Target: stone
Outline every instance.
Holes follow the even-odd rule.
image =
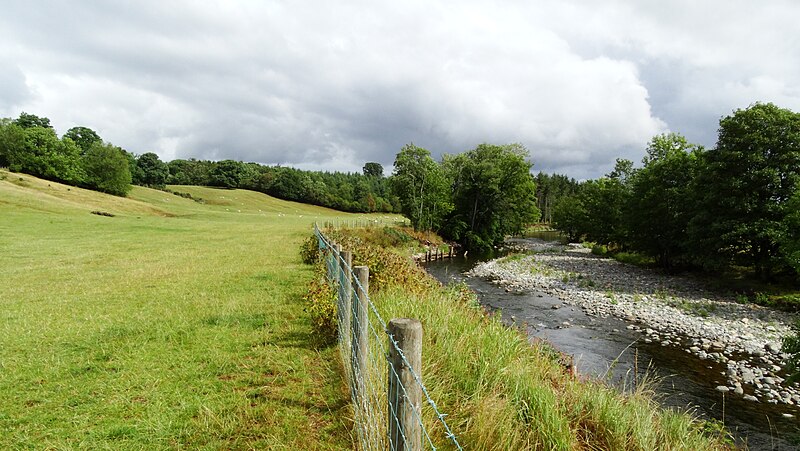
[[[754,397],[756,396],[748,395],[744,395],[743,398],[745,400],[754,402],[758,402],[758,398]]]
[[[741,374],[742,381],[745,383],[752,383],[756,378],[756,376],[754,372],[749,368],[743,368]]]

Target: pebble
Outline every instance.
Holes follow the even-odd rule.
[[[566,306],[578,306],[590,317],[616,317],[628,322],[626,330],[643,332],[644,343],[659,343],[663,346],[679,346],[701,359],[727,364],[727,389],[749,401],[758,401],[757,397],[745,393],[744,386],[760,387],[765,391],[758,396],[772,395],[770,401],[800,404],[800,384],[787,385],[781,377],[784,354],[780,352],[781,338],[791,331],[792,315],[749,304],[743,305],[707,290],[695,279],[677,276],[669,276],[576,251],[566,247],[566,252],[535,253],[514,261],[495,260],[478,264],[468,275],[488,278],[514,287],[515,291],[531,290],[556,297],[563,303],[550,306],[554,310]],[[540,250],[554,248],[553,243],[545,243]],[[570,327],[570,322],[562,322],[561,327]],[[536,271],[544,267],[548,271]]]

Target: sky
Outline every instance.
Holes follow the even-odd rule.
[[[800,2],[724,0],[622,1],[604,0],[453,1],[175,1],[0,1],[0,117],[17,117],[23,111],[50,118],[59,136],[75,125],[93,128],[103,139],[136,154],[155,152],[165,161],[181,158],[249,161],[315,170],[360,172],[365,162],[381,162],[389,175],[396,154],[408,142],[430,150],[434,158],[469,150],[481,143],[521,143],[529,150],[534,171],[556,172],[580,179],[595,178],[611,171],[616,157],[640,162],[651,137],[664,132],[680,132],[692,143],[714,147],[719,119],[758,101],[800,112]]]

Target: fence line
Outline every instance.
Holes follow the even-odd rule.
[[[337,297],[338,343],[351,396],[360,450],[412,450],[448,448],[461,450],[462,448],[423,383],[421,375],[421,349],[422,327],[418,320],[405,318],[392,320],[386,323],[369,297],[368,267],[352,267],[352,254],[329,240],[315,224],[314,231],[326,262],[328,281],[336,287]]]

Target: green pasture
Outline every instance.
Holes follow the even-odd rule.
[[[171,187],[193,198],[137,187],[124,199],[0,170],[0,422],[0,449],[254,449],[339,449],[352,447],[350,412],[334,349],[316,350],[302,300],[312,269],[299,261],[298,245],[310,233],[312,222],[359,217],[279,200],[254,192],[194,187]]]

